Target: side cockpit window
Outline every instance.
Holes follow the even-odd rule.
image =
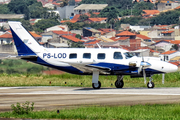
[[[87,59],[91,59],[91,53],[84,53],[83,56],[83,58]]]
[[[114,59],[123,59],[121,52],[114,52]]]
[[[105,59],[105,53],[98,53],[97,58],[98,59]]]
[[[72,53],[69,55],[69,59],[76,59],[77,58],[77,54],[76,53]]]

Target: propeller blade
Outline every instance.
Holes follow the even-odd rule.
[[[164,84],[165,74],[162,74],[162,84]]]
[[[143,69],[143,74],[144,80],[144,84],[146,84],[146,76],[145,69]]]
[[[140,66],[138,69],[138,73],[139,75],[142,70],[143,66]]]

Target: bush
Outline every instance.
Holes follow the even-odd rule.
[[[9,68],[9,69],[6,70],[7,75],[8,74],[12,74],[19,73],[17,70]]]
[[[16,107],[13,103],[11,106],[12,110],[13,110],[13,114],[17,114],[22,115],[23,114],[27,114],[32,111],[34,110],[34,103],[33,101],[31,105],[30,102],[26,101],[25,103],[22,103],[22,105],[19,103],[16,104]],[[29,106],[30,105],[32,106]]]

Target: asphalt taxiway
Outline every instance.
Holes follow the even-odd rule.
[[[17,102],[21,103],[25,103],[27,101],[36,103],[35,104],[35,110],[41,110],[45,109],[49,110],[66,108],[70,107],[76,107],[84,105],[86,106],[91,105],[127,105],[142,104],[146,104],[163,103],[161,104],[170,103],[179,103],[180,101],[180,88],[156,88],[152,89],[144,88],[125,88],[121,89],[111,88],[103,88],[96,90],[92,88],[74,87],[0,87],[0,112],[4,111],[8,111],[11,109],[11,105],[17,103]]]

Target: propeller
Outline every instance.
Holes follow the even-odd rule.
[[[144,79],[144,84],[146,84],[146,74],[145,69],[151,66],[151,64],[147,62],[144,61],[144,58],[142,58],[142,60],[140,64],[140,67],[138,69],[138,74],[140,74],[142,70]]]

